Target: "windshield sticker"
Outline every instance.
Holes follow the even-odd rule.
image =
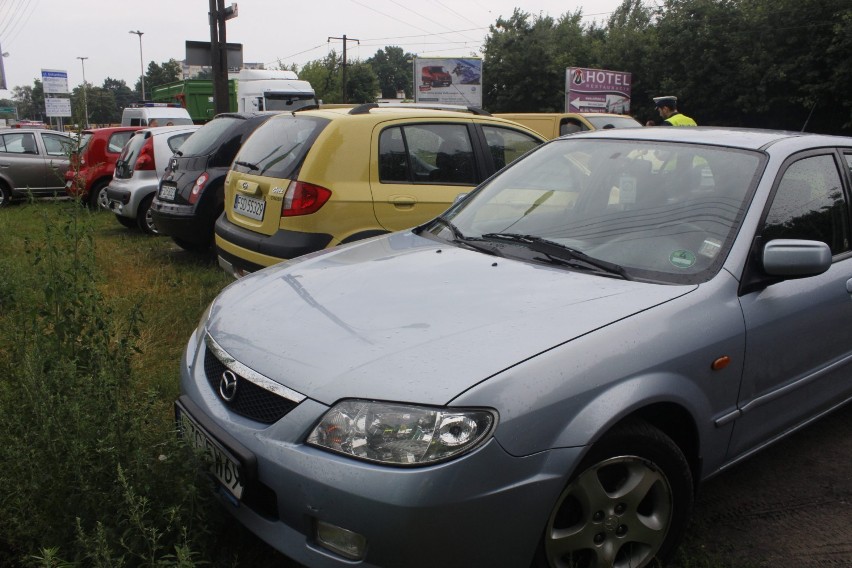
[[[718,254],[721,248],[721,241],[717,239],[713,238],[706,238],[699,249],[698,254],[712,259]]]
[[[676,250],[671,253],[669,259],[672,265],[678,268],[690,268],[696,263],[696,257],[693,252],[685,250]]]

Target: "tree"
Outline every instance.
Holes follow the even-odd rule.
[[[379,81],[371,66],[365,63],[359,61],[349,65],[347,71],[347,90],[349,103],[367,103],[376,101],[376,96],[379,91]]]
[[[124,80],[113,79],[108,77],[104,82],[102,86],[107,103],[111,94],[114,104],[112,110],[105,108],[101,110],[102,114],[98,114],[97,122],[111,123],[120,122],[122,110],[134,102],[138,100],[138,94],[133,92],[127,85]]]
[[[365,61],[370,66],[377,77],[382,98],[396,99],[398,91],[403,91],[406,98],[413,98],[413,61],[416,55],[404,52],[401,47],[389,46],[376,52],[374,56]]]
[[[180,80],[182,73],[181,64],[173,58],[168,61],[158,65],[153,61],[150,62],[145,75],[145,81],[146,95],[149,99],[151,90],[157,86],[173,82]],[[138,80],[135,86],[136,91],[141,93],[141,80]]]
[[[35,79],[32,87],[28,86],[18,86],[13,88],[13,100],[15,100],[18,110],[18,118],[22,120],[26,119],[44,121],[46,120],[43,88],[41,80]]]
[[[315,91],[317,98],[327,103],[337,103],[342,102],[342,92],[340,83],[339,68],[341,62],[336,52],[333,49],[325,58],[311,61],[306,64],[299,75],[300,79],[309,81]]]

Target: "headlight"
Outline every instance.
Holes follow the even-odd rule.
[[[490,410],[433,408],[380,402],[351,400],[338,403],[326,413],[307,439],[308,444],[368,461],[397,465],[418,465],[429,464],[455,457],[478,446],[492,430],[496,422],[496,413]]]

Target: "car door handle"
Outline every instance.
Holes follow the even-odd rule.
[[[388,201],[397,207],[408,208],[413,207],[416,203],[416,199],[411,196],[392,196]]]

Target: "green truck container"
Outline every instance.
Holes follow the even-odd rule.
[[[152,98],[153,102],[177,103],[186,108],[195,124],[202,124],[212,119],[215,113],[213,99],[213,80],[193,79],[188,79],[154,87],[152,91]],[[229,103],[229,110],[235,113],[237,109],[237,81],[232,79],[228,81]]]

